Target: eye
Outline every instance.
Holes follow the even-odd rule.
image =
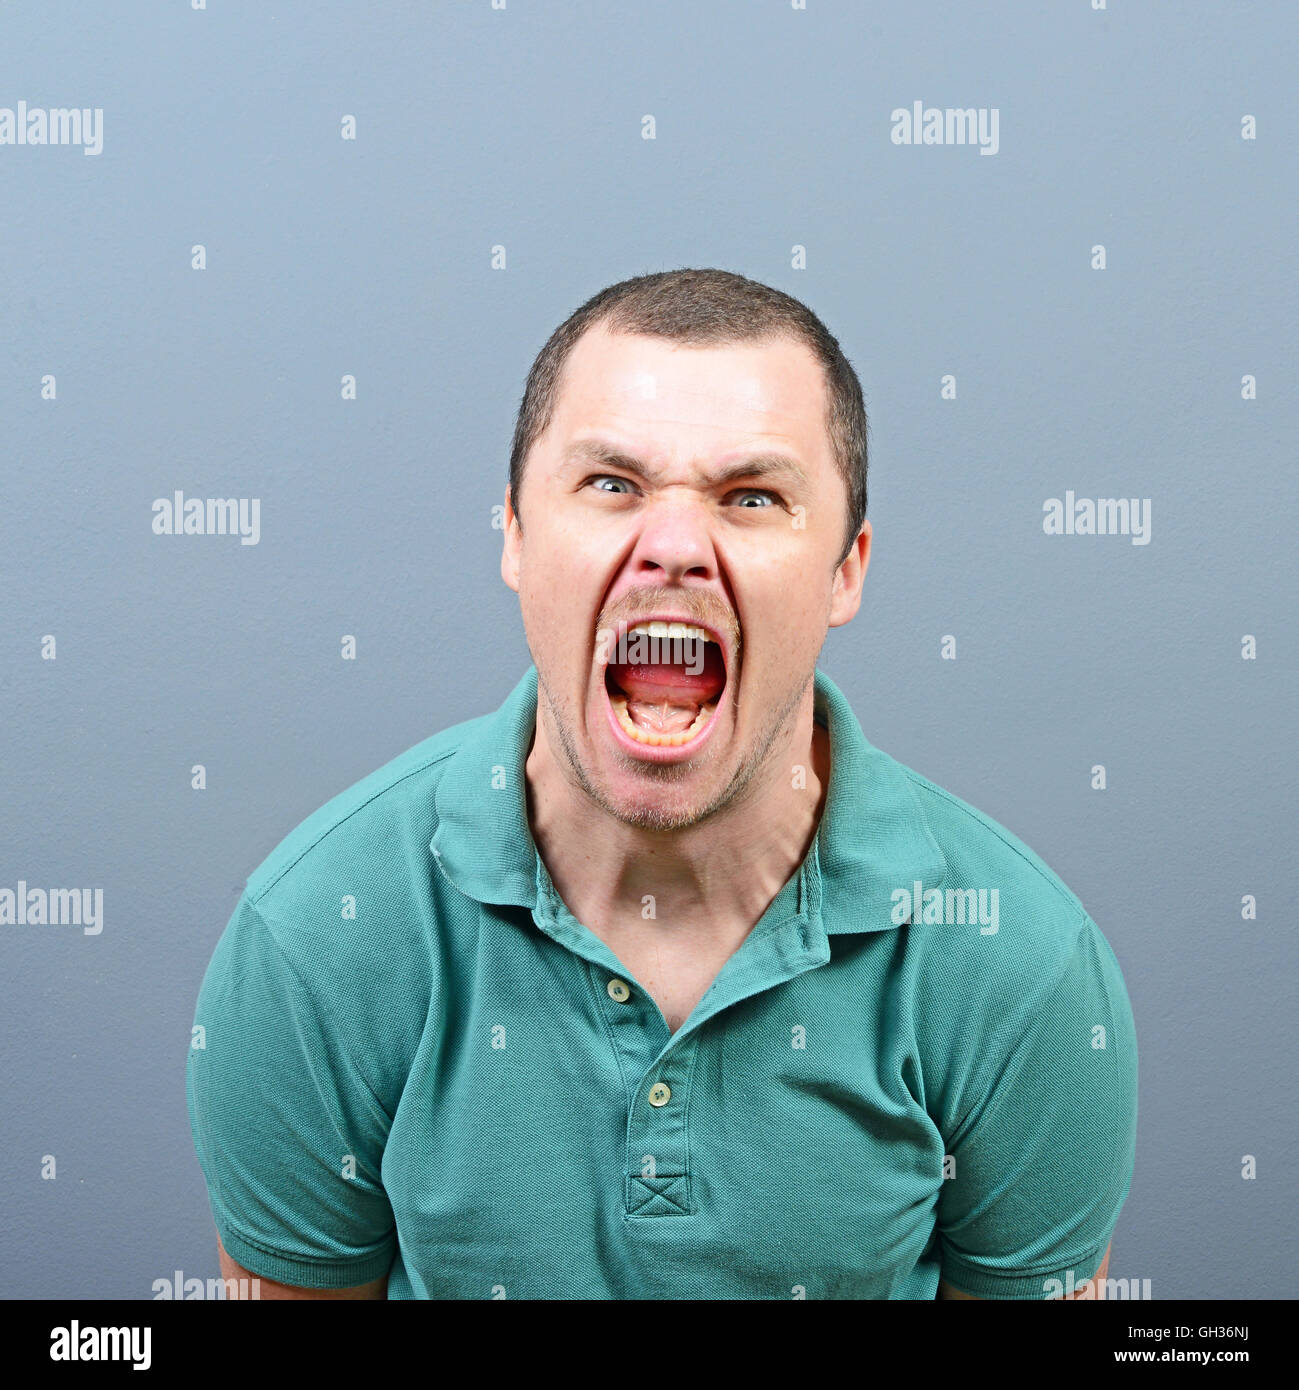
[[[776,494],[766,490],[750,489],[744,489],[730,495],[743,498],[754,498],[767,499],[767,503],[772,506],[779,505],[779,499]]]
[[[598,475],[587,480],[588,484],[597,484],[597,490],[609,492],[610,490],[598,486],[606,481],[618,484],[623,488],[629,491],[633,486],[629,480],[618,475]],[[621,495],[615,491],[611,495]]]

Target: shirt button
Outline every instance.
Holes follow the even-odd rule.
[[[631,997],[631,990],[627,983],[618,977],[609,981],[607,985],[607,992],[610,998],[617,1002],[625,1002]]]
[[[660,1107],[666,1105],[671,1097],[670,1088],[664,1083],[660,1082],[654,1084],[650,1089],[648,1096],[649,1102],[653,1107]]]

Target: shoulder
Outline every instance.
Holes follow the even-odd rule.
[[[912,790],[929,834],[940,850],[944,866],[943,889],[955,892],[983,891],[990,911],[995,903],[997,919],[985,936],[994,936],[1008,928],[1024,952],[1041,951],[1040,963],[1044,964],[1062,948],[1068,949],[1087,914],[1081,899],[1033,849],[1004,825],[914,770],[895,763]]]
[[[899,944],[907,964],[912,1020],[927,1078],[931,1111],[953,1122],[1000,1076],[1030,1034],[1058,1022],[1061,1029],[1081,1028],[1104,1000],[1120,1013],[1128,1008],[1121,975],[1110,947],[1076,893],[1023,840],[997,821],[915,771],[899,764],[945,865],[941,885],[924,891]]]
[[[999,966],[1012,969],[1017,963],[1037,973],[1065,963],[1088,916],[1081,899],[1033,849],[1005,826],[923,775],[896,762],[894,766],[909,785],[929,836],[938,848],[942,862],[941,896],[927,897],[914,922],[958,927],[962,904],[979,910],[978,931],[947,938],[948,942],[978,938],[1002,948]]]
[[[452,726],[421,742],[330,799],[289,832],[252,872],[210,964],[202,997],[213,1022],[232,1018],[248,1035],[270,1040],[292,1027],[317,1029],[345,1053],[383,1104],[394,1103],[443,985],[440,934],[453,929],[464,902],[447,889],[429,848],[436,825],[435,795],[445,768],[484,715]]]
[[[250,909],[305,987],[322,1002],[331,1004],[388,988],[395,971],[414,990],[435,962],[433,926],[447,921],[446,888],[430,850],[430,841],[437,827],[436,792],[447,766],[468,735],[488,716],[481,716],[449,727],[407,750],[330,799],[285,835],[248,877],[241,904]]]
[[[389,834],[400,827],[418,835],[427,823],[430,838],[434,824],[433,797],[445,764],[458,750],[467,736],[490,716],[483,715],[451,726],[410,748],[330,799],[286,834],[248,877],[246,895],[262,910],[272,912],[299,892],[309,892],[322,875],[329,881],[340,868],[346,872],[364,871],[371,860],[375,869],[390,863],[392,857],[415,848],[402,837],[392,841]],[[424,839],[423,852],[428,854],[428,837]]]
[[[1010,876],[1022,877],[1023,886],[1070,910],[1083,910],[1079,898],[1029,845],[993,818],[918,772],[895,761],[895,765],[910,784],[923,810],[930,828],[948,856],[959,860],[958,869],[971,859],[982,868],[989,865]]]

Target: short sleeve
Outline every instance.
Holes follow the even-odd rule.
[[[1137,1111],[1137,1051],[1131,1007],[1118,964],[1101,931],[1087,918],[1065,973],[1026,1027],[1010,1055],[996,1060],[981,1098],[957,1126],[948,1148],[954,1172],[943,1181],[938,1207],[942,1277],[956,1289],[982,1299],[1040,1299],[1066,1292],[1096,1274],[1132,1181]]]
[[[187,1064],[187,1100],[192,1132],[218,1233],[228,1254],[251,1273],[291,1285],[335,1289],[367,1283],[388,1273],[396,1248],[395,1221],[379,1174],[390,1121],[314,997],[289,961],[263,915],[245,893],[219,941],[201,986]]]

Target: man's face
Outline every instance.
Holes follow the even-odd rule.
[[[502,577],[519,593],[525,632],[539,676],[540,718],[554,756],[601,807],[629,824],[658,829],[683,829],[729,804],[785,750],[827,630],[855,615],[869,551],[869,523],[839,568],[848,501],[825,427],[824,371],[806,346],[779,338],[724,347],[685,347],[654,337],[610,333],[602,324],[586,332],[569,355],[552,419],[528,456],[521,491],[522,529],[508,506]],[[684,621],[682,630],[627,631],[654,619]],[[701,627],[717,642],[706,644],[688,629]]]

